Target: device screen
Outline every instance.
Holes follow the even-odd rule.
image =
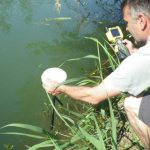
[[[118,29],[112,29],[111,32],[114,37],[119,36],[120,36]]]

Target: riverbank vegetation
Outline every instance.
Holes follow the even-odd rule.
[[[9,134],[9,137],[12,133],[14,135],[25,136],[31,138],[28,140],[37,139],[37,142],[33,145],[26,145],[26,149],[31,150],[42,149],[49,148],[47,149],[65,150],[63,149],[70,150],[112,150],[110,149],[116,150],[143,149],[143,147],[133,130],[131,129],[124,111],[123,105],[123,101],[126,95],[124,93],[120,96],[109,99],[103,102],[99,106],[94,106],[80,102],[77,102],[78,107],[79,111],[73,111],[70,107],[76,107],[75,103],[72,99],[73,106],[69,105],[56,107],[54,104],[52,99],[53,97],[47,93],[48,101],[45,105],[47,108],[46,112],[49,113],[49,109],[54,109],[55,113],[57,116],[56,124],[59,123],[64,124],[63,129],[59,128],[53,127],[53,130],[49,130],[39,127],[27,124],[23,124],[17,123],[9,124],[0,128],[1,129],[1,134]],[[78,86],[84,85],[93,86],[100,82],[120,64],[120,60],[118,59],[111,46],[105,41],[103,43],[92,37],[85,37],[86,39],[94,42],[97,50],[97,55],[90,54],[81,58],[74,58],[67,60],[60,65],[61,68],[69,62],[74,61],[83,61],[84,59],[88,59],[95,62],[95,67],[92,72],[89,73],[85,76],[77,78],[67,80],[65,84],[75,84]],[[22,130],[18,132],[2,132],[6,128],[12,128],[12,126],[14,131],[17,127]],[[63,100],[64,99],[71,99],[64,95],[60,95],[59,98]],[[7,150],[15,150],[15,147],[7,146]]]

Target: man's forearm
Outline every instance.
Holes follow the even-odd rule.
[[[96,97],[94,97],[93,89],[92,87],[78,86],[65,86],[67,85],[63,86],[60,88],[60,91],[68,95],[74,99],[84,101],[89,103],[96,104],[98,103],[98,99],[97,101]]]
[[[79,100],[93,104],[97,104],[106,99],[110,97],[115,96],[121,93],[119,92],[121,91],[115,90],[110,90],[109,87],[102,82],[102,83],[97,86],[93,87],[89,87],[81,86],[82,87],[74,86],[70,86],[62,85],[59,90],[59,91],[68,95],[74,99]]]

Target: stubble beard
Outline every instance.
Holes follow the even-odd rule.
[[[146,40],[142,40],[136,41],[135,39],[135,44],[137,48],[138,46],[138,48],[143,46],[146,45],[147,40],[146,42]]]

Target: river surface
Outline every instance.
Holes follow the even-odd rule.
[[[54,1],[50,0],[0,0],[0,73],[0,126],[12,123],[24,123],[36,125],[45,128],[49,127],[49,123],[43,116],[44,102],[48,102],[44,90],[42,89],[40,77],[44,70],[50,67],[56,67],[64,61],[68,59],[82,57],[91,54],[96,54],[96,44],[84,38],[86,36],[93,36],[99,38],[104,34],[98,23],[91,19],[88,14],[81,11],[79,2],[75,1],[71,5],[66,1],[62,2],[61,9],[56,9]],[[78,77],[91,71],[94,69],[94,62],[87,60],[82,61],[70,62],[63,66],[68,75],[68,78]],[[4,150],[4,144],[8,143],[15,146],[16,150],[22,150],[26,149],[25,145],[29,145],[32,143],[30,139],[12,135],[0,135],[0,149]],[[9,128],[0,131],[17,131],[16,128]],[[66,20],[58,20],[53,18],[63,18]],[[91,10],[95,8],[90,3]],[[94,18],[98,19],[98,17],[92,14]]]

